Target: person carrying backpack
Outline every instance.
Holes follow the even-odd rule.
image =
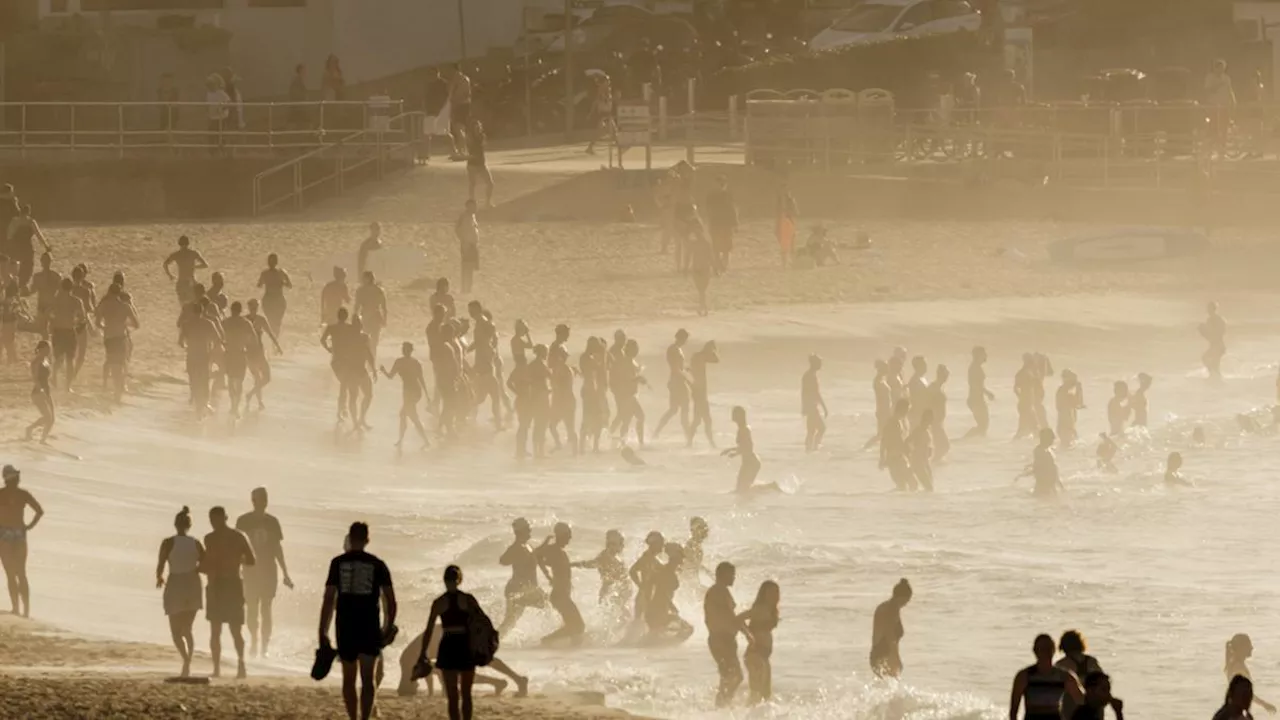
[[[475,597],[458,589],[462,579],[462,571],[457,565],[449,565],[442,576],[447,590],[433,601],[424,634],[422,656],[414,673],[415,678],[427,677],[433,669],[425,651],[430,645],[437,618],[439,617],[442,635],[435,665],[441,672],[447,697],[450,720],[472,720],[472,691],[476,667],[488,665],[492,661],[498,648],[498,634]]]

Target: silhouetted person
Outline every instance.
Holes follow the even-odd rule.
[[[244,383],[247,373],[251,355],[255,354],[260,341],[252,323],[242,315],[242,304],[238,301],[230,305],[230,317],[223,323],[224,347],[222,362],[225,372],[228,391],[231,403],[231,414],[233,419],[241,418],[241,404],[244,392]]]
[[[1208,342],[1208,347],[1203,355],[1202,359],[1210,379],[1221,380],[1221,361],[1227,351],[1225,343],[1226,327],[1225,321],[1219,313],[1219,308],[1217,302],[1210,302],[1207,307],[1208,318],[1199,326],[1200,335]]]
[[[1068,369],[1063,369],[1062,374],[1062,382],[1055,395],[1055,407],[1057,415],[1057,434],[1063,445],[1069,447],[1074,446],[1079,437],[1077,427],[1078,411],[1084,408],[1083,388],[1076,374]]]
[[[695,516],[689,520],[690,536],[683,547],[684,555],[684,562],[682,568],[687,581],[694,587],[701,587],[701,574],[705,569],[710,576],[711,572],[704,567],[704,544],[710,534],[709,526],[704,518]]]
[[[347,276],[345,269],[336,266],[333,270],[333,279],[324,285],[321,291],[320,302],[320,327],[324,328],[338,322],[339,311],[351,303],[350,290],[346,280]]]
[[[1033,494],[1038,497],[1052,497],[1065,490],[1060,478],[1059,470],[1052,447],[1056,439],[1053,431],[1047,428],[1040,431],[1038,444],[1034,450],[1032,463],[1014,481],[1026,477],[1034,477],[1035,485]]]
[[[738,213],[733,195],[729,188],[728,177],[720,176],[717,180],[717,188],[709,193],[705,205],[712,246],[715,258],[715,269],[718,274],[727,271],[734,244],[734,236],[739,226]]]
[[[548,537],[535,553],[539,565],[547,575],[551,590],[549,598],[552,606],[562,617],[562,626],[542,639],[542,645],[548,645],[565,639],[575,645],[581,643],[585,632],[585,625],[578,609],[572,598],[572,565],[565,550],[572,537],[571,529],[567,523],[560,522],[555,525],[553,537]]]
[[[754,704],[772,700],[772,675],[771,658],[773,646],[773,633],[780,621],[779,607],[780,599],[780,589],[777,583],[767,579],[760,586],[754,602],[748,610],[740,615],[739,619],[745,621],[748,644],[743,656],[750,692],[749,703]]]
[[[1252,720],[1253,716],[1250,711],[1252,705],[1255,699],[1253,692],[1253,682],[1245,675],[1236,675],[1231,678],[1222,708],[1213,716],[1213,720]]]
[[[724,708],[732,704],[734,696],[743,679],[743,673],[738,656],[737,634],[746,632],[744,621],[739,618],[731,589],[736,579],[736,568],[731,562],[721,562],[715,570],[715,584],[707,590],[704,599],[704,614],[708,635],[708,646],[719,673],[719,684],[716,697],[716,708]]]
[[[678,643],[687,640],[694,628],[680,616],[674,598],[680,586],[679,578],[683,561],[683,548],[675,543],[668,543],[663,550],[668,559],[666,564],[654,559],[652,574],[652,592],[646,604],[645,621],[647,627],[646,644],[667,644],[674,641]]]
[[[912,358],[912,374],[907,383],[906,390],[909,407],[907,429],[912,432],[922,425],[921,418],[924,412],[929,409],[928,397],[927,362],[923,356],[916,356]]]
[[[1276,710],[1274,705],[1253,694],[1252,676],[1246,661],[1252,656],[1254,648],[1250,636],[1241,632],[1233,636],[1225,645],[1225,660],[1224,671],[1227,677],[1231,679],[1231,686],[1235,686],[1240,677],[1247,681],[1251,699],[1269,713],[1275,714]],[[1228,688],[1228,704],[1231,704],[1231,687]],[[1245,710],[1249,709],[1246,703]]]
[[[714,440],[712,416],[709,403],[708,364],[719,364],[718,349],[714,340],[706,342],[701,350],[694,353],[689,362],[690,390],[693,413],[687,429],[687,446],[692,447],[694,436],[701,425],[709,444],[713,449],[717,447]]]
[[[413,424],[423,441],[424,448],[430,444],[426,431],[418,415],[417,406],[428,395],[422,365],[413,355],[414,347],[412,343],[406,341],[402,346],[402,356],[394,362],[390,371],[382,366],[381,371],[388,379],[400,377],[402,381],[403,396],[399,419],[399,433],[396,447],[401,447],[409,422]]]
[[[666,543],[665,539],[661,533],[656,531],[652,531],[645,537],[645,549],[628,570],[628,575],[637,588],[634,609],[634,618],[638,621],[643,620],[654,591],[653,581],[655,572],[660,564],[658,557],[663,553]]]
[[[475,597],[458,589],[463,577],[461,569],[451,564],[444,572],[445,592],[433,601],[424,633],[423,654],[414,675],[425,676],[431,672],[432,664],[426,659],[426,649],[430,646],[435,624],[438,618],[442,637],[435,665],[441,672],[446,693],[450,720],[472,720],[472,689],[476,667],[472,649],[471,631],[474,626],[473,615],[484,612]]]
[[[741,459],[736,485],[736,492],[743,493],[751,489],[761,468],[761,462],[754,450],[754,444],[751,430],[747,422],[746,411],[743,407],[737,406],[732,409],[731,419],[737,426],[736,443],[734,447],[724,450],[721,454],[726,457],[737,457]]]
[[[196,299],[192,289],[195,283],[195,271],[202,269],[207,269],[209,265],[201,253],[191,248],[189,238],[183,234],[178,240],[178,249],[167,257],[163,264],[163,269],[170,280],[175,282],[175,289],[179,304],[183,307]],[[170,267],[175,266],[177,270],[176,279]]]
[[[94,311],[95,324],[102,330],[104,349],[104,382],[108,377],[113,381],[115,401],[120,402],[124,394],[131,341],[130,330],[140,328],[136,310],[128,293],[119,285],[113,283],[102,301],[98,303]]]
[[[932,460],[934,453],[934,448],[932,442],[933,413],[932,409],[926,409],[918,419],[917,425],[911,429],[906,441],[909,457],[909,465],[915,481],[925,492],[933,492],[933,479]]]
[[[214,313],[208,298],[201,298],[199,302],[190,305],[181,326],[178,343],[186,349],[186,368],[191,389],[191,395],[198,419],[202,419],[213,412],[210,391],[214,358],[222,354],[225,338],[221,324],[211,317]]]
[[[273,626],[273,605],[280,580],[279,575],[283,573],[283,583],[286,588],[293,589],[283,551],[283,535],[281,525],[276,517],[266,512],[268,496],[266,488],[258,487],[251,492],[253,510],[240,516],[236,522],[235,528],[246,535],[254,552],[257,563],[244,570],[244,584],[247,608],[247,618],[253,656],[258,656],[260,646],[262,656],[268,656]]]
[[[51,349],[48,341],[40,340],[35,347],[33,357],[30,363],[30,373],[32,382],[31,401],[41,416],[26,427],[25,440],[32,440],[37,429],[42,431],[41,442],[46,444],[50,432],[56,420],[56,412],[52,392],[52,379],[53,371],[50,361]]]
[[[618,531],[612,529],[606,532],[604,549],[595,557],[589,560],[571,563],[571,568],[594,569],[599,573],[601,584],[599,595],[599,603],[610,611],[616,618],[619,623],[624,623],[628,615],[628,606],[632,592],[632,585],[627,575],[627,567],[621,557],[625,545],[623,535]]]
[[[192,522],[189,508],[185,506],[173,519],[176,534],[163,540],[160,546],[156,571],[156,588],[163,588],[163,607],[168,620],[172,639],[182,659],[180,677],[190,677],[190,666],[194,651],[193,625],[196,615],[203,607],[203,584],[198,570],[204,554],[204,549],[200,542],[188,535]],[[168,568],[167,582],[164,573],[167,564]]]
[[[1145,373],[1138,373],[1138,389],[1133,392],[1130,398],[1129,405],[1132,415],[1131,426],[1146,428],[1148,424],[1149,404],[1147,393],[1151,387],[1153,380],[1151,376]]]
[[[1173,452],[1168,455],[1164,477],[1164,482],[1167,487],[1193,487],[1193,484],[1182,476],[1180,472],[1184,460],[1179,452]]]
[[[361,286],[356,290],[352,312],[353,316],[360,318],[364,332],[369,336],[369,347],[375,357],[382,330],[386,327],[388,320],[387,298],[384,290],[377,281],[373,272],[366,270],[361,277]]]
[[[387,639],[393,635],[397,613],[397,603],[389,570],[383,561],[365,551],[369,541],[369,528],[364,522],[354,522],[350,527],[347,538],[351,549],[331,560],[326,581],[319,628],[319,641],[322,646],[330,646],[328,631],[332,619],[336,632],[337,654],[342,666],[344,702],[349,720],[367,720],[373,715],[376,697],[375,668]],[[358,699],[359,711],[357,715],[357,675],[361,684]],[[381,605],[385,601],[387,615],[382,619]]]
[[[899,400],[894,407],[893,415],[883,426],[880,433],[880,451],[879,468],[888,471],[898,491],[915,490],[917,481],[912,472],[910,464],[910,449],[908,441],[907,420],[910,406],[908,400]]]
[[[1098,469],[1113,473],[1118,472],[1114,460],[1119,450],[1118,446],[1112,438],[1106,433],[1099,433],[1099,444],[1096,452]]]
[[[1058,649],[1064,655],[1054,664],[1058,668],[1072,672],[1078,678],[1086,678],[1092,674],[1101,672],[1101,667],[1096,658],[1087,654],[1087,647],[1083,636],[1077,630],[1068,630],[1059,638]],[[1075,701],[1068,696],[1063,698],[1062,709],[1062,717],[1071,719],[1076,709]],[[1089,701],[1087,681],[1085,685],[1086,695],[1086,705]],[[1098,708],[1105,707],[1105,702]]]
[[[53,250],[32,214],[32,207],[25,203],[16,217],[0,226],[7,236],[7,253],[11,259],[20,265],[17,273],[20,286],[26,287],[34,272],[35,258],[35,248],[34,241],[39,241],[45,252],[49,253]]]
[[[1129,391],[1127,383],[1120,381],[1114,382],[1113,397],[1108,404],[1108,417],[1110,433],[1114,438],[1122,436],[1131,413],[1129,401]]]
[[[424,678],[415,678],[415,674],[419,669],[419,661],[424,658],[430,663],[438,660],[442,634],[434,632],[430,646],[425,643],[425,633],[420,633],[406,645],[400,656],[401,678],[397,691],[398,696],[407,697],[415,695],[418,689],[418,680],[425,678],[429,697],[434,695],[434,678],[439,675],[443,682],[443,673],[437,666]],[[528,677],[519,674],[499,658],[494,657],[487,666],[510,678],[517,686],[516,698],[527,697],[528,685]],[[496,695],[501,695],[508,685],[507,681],[477,672],[474,678],[474,684],[489,685],[493,687]]]
[[[1083,682],[1084,688],[1084,704],[1076,708],[1069,716],[1064,712],[1063,717],[1072,720],[1104,720],[1106,707],[1110,707],[1113,711],[1115,720],[1123,720],[1123,701],[1113,696],[1111,686],[1110,677],[1101,671],[1095,671],[1085,675]]]
[[[277,355],[283,354],[277,336],[265,317],[259,314],[259,306],[257,298],[251,298],[248,302],[248,311],[246,318],[251,324],[257,336],[257,341],[251,350],[247,368],[255,381],[246,398],[246,404],[257,397],[259,411],[265,409],[262,392],[271,381],[271,366],[267,355],[264,334],[270,340]]]
[[[814,452],[819,448],[826,430],[825,418],[829,412],[821,393],[818,375],[823,363],[822,358],[816,354],[809,357],[809,369],[802,375],[801,390],[801,412],[806,421],[806,439],[805,444],[806,452]]]
[[[486,151],[487,147],[487,138],[482,123],[477,119],[471,119],[466,138],[466,160],[468,177],[469,201],[474,204],[476,200],[475,188],[478,183],[484,184],[486,191],[486,199],[485,206],[489,208],[494,207],[493,199],[494,183],[492,173],[487,165]]]
[[[652,437],[656,439],[669,421],[678,413],[680,417],[682,430],[687,434],[690,422],[689,417],[690,402],[689,389],[690,382],[686,370],[686,360],[683,349],[690,335],[686,330],[680,329],[676,332],[674,341],[666,350],[666,360],[669,371],[668,389],[669,393],[669,402],[668,409],[659,420]]]
[[[473,285],[473,276],[480,268],[479,231],[477,216],[476,203],[474,199],[469,199],[466,203],[465,208],[455,224],[455,235],[459,242],[460,254],[462,293],[470,295]]]
[[[1038,368],[1033,353],[1024,353],[1022,367],[1015,373],[1013,388],[1014,394],[1017,400],[1017,408],[1018,424],[1014,439],[1033,436],[1040,428],[1039,421],[1036,414],[1036,386],[1039,381],[1038,374]]]
[[[894,403],[893,392],[890,383],[890,373],[889,364],[885,361],[877,359],[874,363],[875,373],[872,384],[873,395],[875,402],[875,411],[876,433],[864,444],[863,449],[867,450],[881,442],[883,429],[893,416]]]
[[[623,356],[617,369],[617,383],[615,387],[618,416],[615,421],[617,425],[620,442],[625,443],[633,420],[636,427],[636,434],[639,446],[643,448],[645,444],[644,436],[645,414],[638,400],[639,386],[649,384],[643,375],[643,366],[638,362],[639,344],[633,339],[626,339],[623,351]]]
[[[526,608],[546,608],[547,596],[538,585],[538,559],[528,544],[532,534],[528,521],[523,518],[517,518],[512,524],[514,540],[498,560],[502,566],[511,568],[512,574],[505,587],[506,608],[504,618],[499,629],[499,635],[506,635],[512,630]]]
[[[905,632],[900,612],[912,600],[913,592],[909,582],[905,578],[899,580],[893,589],[891,598],[881,603],[874,612],[870,657],[870,667],[878,677],[887,677],[896,678],[900,676],[904,667],[900,652],[900,644]]]
[[[261,272],[257,285],[263,292],[261,307],[273,334],[278,338],[282,332],[283,321],[287,308],[287,302],[284,290],[293,288],[292,282],[288,273],[279,267],[279,259],[277,254],[272,253],[267,256],[267,268]]]
[[[36,272],[31,281],[29,292],[36,295],[36,325],[45,339],[49,339],[49,325],[52,313],[54,300],[61,286],[62,277],[60,273],[52,269],[52,255],[47,252],[42,254],[40,258],[41,270]]]
[[[581,422],[579,434],[580,450],[585,453],[589,442],[594,452],[598,452],[600,439],[606,429],[608,414],[606,362],[604,340],[593,336],[588,338],[585,350],[579,359],[579,369],[582,379],[580,400],[582,407]]]
[[[1054,665],[1055,643],[1049,635],[1041,634],[1036,637],[1033,646],[1036,663],[1019,671],[1015,676],[1010,695],[1010,719],[1016,718],[1021,706],[1025,706],[1025,720],[1062,720],[1061,707],[1064,697],[1069,697],[1078,705],[1084,703],[1084,695],[1076,675]]]
[[[20,488],[20,471],[11,465],[5,465],[0,473],[3,479],[3,486],[0,490],[0,563],[3,567],[13,615],[30,618],[30,589],[27,574],[28,542],[27,535],[37,525],[44,515],[43,508],[29,492]],[[26,510],[29,506],[33,510],[31,521],[26,521]]]
[[[381,239],[381,235],[382,229],[380,223],[375,221],[370,224],[370,229],[369,236],[361,242],[357,252],[357,277],[363,277],[364,273],[370,269],[368,262],[372,254],[383,249],[384,245]]]
[[[353,392],[351,365],[352,345],[358,341],[348,320],[349,314],[345,307],[337,308],[335,321],[326,326],[319,340],[321,346],[331,354],[330,366],[339,384],[339,391],[337,403],[337,415],[339,423],[346,417],[348,406],[355,404],[349,400]]]
[[[945,387],[950,377],[950,372],[946,365],[938,364],[935,369],[935,380],[929,384],[926,401],[932,414],[932,422],[929,426],[930,435],[933,447],[933,461],[939,461],[947,455],[951,447],[951,442],[945,426],[948,404],[948,398],[945,391]]]
[[[246,677],[242,628],[245,618],[245,596],[241,570],[242,566],[253,566],[256,561],[252,548],[244,535],[228,526],[226,511],[221,507],[214,507],[208,512],[213,531],[205,536],[205,551],[199,570],[208,577],[207,590],[206,616],[211,626],[210,651],[213,663],[213,677],[220,677],[222,627],[225,623],[229,628],[237,656],[237,679]]]
[[[82,301],[74,292],[74,283],[70,276],[62,279],[59,290],[52,303],[50,321],[53,356],[53,374],[57,376],[59,369],[65,369],[66,387],[69,391],[75,379],[80,327],[88,323],[88,315]]]

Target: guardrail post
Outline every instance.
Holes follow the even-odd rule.
[[[696,78],[688,78],[686,91],[687,93],[687,115],[693,115],[696,111]]]
[[[296,162],[293,167],[294,168],[293,177],[294,191],[293,189],[294,205],[296,210],[301,210],[303,206],[302,166],[302,162]]]
[[[729,98],[728,108],[729,128],[729,139],[731,142],[737,140],[737,132],[738,96],[734,95]]]
[[[27,106],[24,103],[21,107],[20,120],[20,137],[21,157],[25,159],[26,155]]]
[[[1110,136],[1105,136],[1103,139],[1103,150],[1104,154],[1103,169],[1103,177],[1104,187],[1109,187],[1110,155]]]
[[[122,159],[125,153],[124,114],[124,106],[118,103],[117,108],[117,113],[118,135],[117,139],[119,144],[118,157]]]
[[[269,148],[274,149],[274,112],[276,105],[275,101],[268,104],[268,131],[267,140]]]
[[[73,150],[76,146],[75,128],[76,110],[76,106],[73,102],[70,106],[70,145]]]
[[[319,114],[319,124],[318,131],[322,143],[326,132],[325,115],[326,101],[320,101]]]
[[[668,132],[667,103],[667,98],[661,95],[658,99],[659,129],[659,140],[666,141]]]
[[[340,144],[336,146],[338,154],[335,164],[336,168],[336,195],[340,196],[345,190],[344,182],[345,164],[344,160],[345,156],[345,147]]]

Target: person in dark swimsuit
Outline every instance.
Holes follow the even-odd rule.
[[[891,598],[883,602],[876,608],[873,619],[873,628],[870,655],[870,664],[873,671],[878,677],[899,678],[904,666],[900,653],[900,642],[905,633],[901,617],[901,609],[912,600],[913,592],[909,582],[904,577],[894,586]]]
[[[3,486],[0,490],[0,566],[4,572],[13,615],[26,618],[30,617],[30,588],[27,574],[28,544],[27,536],[43,518],[44,510],[31,493],[19,487],[21,478],[20,470],[11,465],[5,465],[0,473],[3,479]],[[30,521],[26,520],[26,508],[31,508],[34,514]]]
[[[1253,720],[1253,716],[1250,710],[1255,699],[1252,680],[1243,675],[1237,675],[1231,678],[1223,705],[1213,717],[1213,720]]]
[[[481,607],[474,596],[458,590],[464,576],[457,565],[449,565],[442,576],[447,590],[433,601],[424,633],[422,656],[413,675],[426,678],[433,668],[426,654],[438,618],[440,622],[441,639],[435,665],[441,672],[446,693],[450,720],[472,719],[472,691],[476,667],[471,653],[469,623],[472,613]]]
[[[293,287],[289,274],[284,270],[278,267],[279,261],[277,254],[272,253],[267,256],[267,267],[260,275],[258,282],[258,287],[264,290],[261,302],[261,307],[273,334],[277,337],[281,336],[283,319],[287,308],[287,302],[284,291]]]
[[[27,426],[25,435],[28,440],[32,439],[37,428],[42,430],[41,442],[45,444],[56,419],[55,405],[52,395],[52,371],[50,361],[51,349],[48,341],[42,340],[37,343],[34,356],[30,365],[31,376],[33,384],[31,395],[32,402],[40,414],[39,418]]]
[[[1073,672],[1078,679],[1084,679],[1096,673],[1101,673],[1102,669],[1099,663],[1095,657],[1087,654],[1087,645],[1082,634],[1076,630],[1068,630],[1059,638],[1058,649],[1064,655],[1055,663],[1056,667]],[[1076,708],[1074,701],[1067,695],[1063,699],[1062,714],[1064,718],[1073,718]],[[1086,701],[1089,700],[1089,685],[1085,681]],[[1110,689],[1108,685],[1107,692],[1109,696]],[[1102,703],[1101,707],[1105,707],[1106,703]]]
[[[168,277],[175,282],[175,289],[180,306],[184,307],[196,299],[194,291],[195,279],[195,271],[202,269],[207,269],[209,265],[203,256],[197,251],[190,248],[190,239],[184,235],[177,240],[179,249],[167,257],[163,264],[163,269]],[[176,265],[177,272],[176,279],[170,267]]]
[[[548,537],[535,553],[539,566],[546,575],[551,588],[549,599],[552,606],[562,617],[562,627],[542,638],[541,644],[547,646],[567,639],[572,646],[580,645],[585,635],[585,626],[580,612],[572,598],[572,565],[565,550],[572,537],[571,527],[566,523],[561,522],[554,525],[554,537]]]
[[[749,688],[749,703],[754,705],[772,700],[772,675],[771,658],[773,646],[773,633],[779,623],[780,587],[772,579],[762,582],[752,607],[738,617],[746,623],[748,644],[742,658],[747,671]]]
[[[1033,649],[1037,663],[1019,671],[1014,678],[1011,691],[1009,716],[1011,720],[1016,720],[1019,708],[1025,708],[1024,720],[1062,720],[1061,709],[1064,696],[1068,696],[1078,705],[1084,703],[1084,694],[1077,677],[1072,672],[1054,666],[1055,644],[1051,636],[1042,634],[1035,638]]]

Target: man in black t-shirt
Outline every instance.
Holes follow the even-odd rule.
[[[357,522],[351,525],[348,536],[350,550],[330,561],[319,630],[320,645],[329,645],[328,629],[336,608],[337,653],[342,665],[344,700],[349,718],[366,720],[372,716],[376,693],[375,670],[389,628],[394,625],[397,607],[389,569],[379,558],[364,551],[369,539],[369,528],[365,523]],[[361,683],[358,714],[355,682],[357,666]],[[386,626],[380,622],[380,602],[384,598],[386,603]]]

